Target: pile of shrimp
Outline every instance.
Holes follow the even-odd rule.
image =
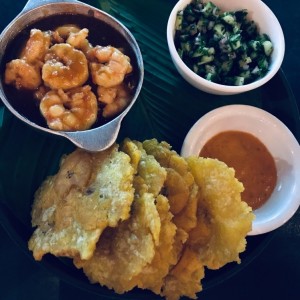
[[[19,57],[7,63],[4,78],[6,84],[13,85],[18,89],[32,90],[39,103],[40,112],[45,119],[49,128],[60,131],[68,131],[87,130],[94,124],[99,117],[112,118],[123,110],[130,101],[130,89],[123,79],[132,72],[132,68],[129,57],[120,50],[110,45],[106,46],[92,45],[88,39],[89,30],[72,24],[58,27],[54,30],[44,31],[35,28],[30,31],[30,36],[21,52]]]

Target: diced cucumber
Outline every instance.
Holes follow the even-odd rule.
[[[268,35],[264,33],[259,33],[256,24],[251,20],[247,19],[248,13],[246,9],[234,11],[226,12],[221,11],[213,2],[200,0],[192,0],[184,9],[177,14],[176,23],[175,45],[179,54],[182,59],[194,72],[210,81],[228,85],[241,85],[249,83],[263,76],[268,72],[271,56],[273,52],[273,45]]]

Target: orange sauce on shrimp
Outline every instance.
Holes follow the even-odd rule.
[[[237,131],[224,131],[211,138],[200,151],[200,156],[205,157],[216,158],[225,163],[230,167],[234,168],[236,173],[236,178],[243,183],[245,189],[242,194],[242,198],[250,206],[254,209],[261,207],[268,199],[274,190],[277,180],[277,173],[274,159],[263,143],[253,135],[245,132]]]

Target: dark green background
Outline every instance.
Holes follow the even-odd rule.
[[[222,298],[227,299],[299,299],[300,288],[300,213],[298,212],[290,221],[276,232],[272,240],[262,253],[250,264],[233,277],[220,284],[216,287],[202,292],[199,297],[205,300]],[[31,257],[24,254],[8,236],[0,226],[0,269],[0,299],[7,300],[22,299],[39,299],[52,300],[81,299],[94,300],[102,298],[83,291],[62,281],[51,272],[33,261]],[[299,79],[300,61],[299,57],[300,49],[300,28],[300,7],[299,2],[288,4],[280,0],[269,0],[265,3],[274,11],[282,25],[286,40],[286,54],[282,69],[293,91],[298,102],[300,102],[300,90]],[[15,1],[1,0],[0,15],[0,29],[2,30],[9,22],[22,8],[26,1]],[[149,15],[145,13],[143,17],[148,17],[157,27],[165,26],[165,20],[159,20],[159,15]],[[282,117],[289,127],[289,115]],[[299,132],[293,127],[295,135],[299,138]],[[97,1],[85,1],[91,4],[97,5]],[[152,0],[144,1],[147,7]],[[160,0],[165,3],[172,0]],[[180,148],[179,144],[174,147]],[[143,5],[143,1],[139,2]]]

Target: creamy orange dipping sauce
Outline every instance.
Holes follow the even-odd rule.
[[[269,151],[261,141],[249,133],[238,131],[224,131],[211,138],[200,151],[200,156],[205,157],[216,158],[224,162],[230,167],[234,168],[236,172],[236,178],[243,183],[245,189],[242,195],[242,199],[250,205],[254,209],[261,207],[269,198],[275,187],[277,179],[277,174],[275,162]]]

